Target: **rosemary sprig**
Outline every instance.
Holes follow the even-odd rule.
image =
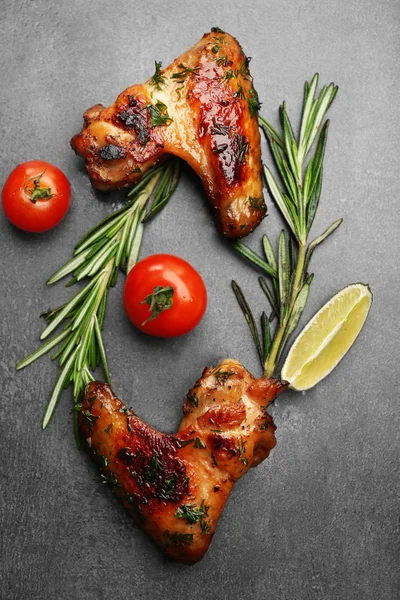
[[[289,232],[282,230],[279,236],[277,253],[273,249],[270,239],[265,235],[262,241],[264,258],[260,256],[240,241],[235,244],[236,250],[258,267],[271,279],[271,285],[262,277],[258,278],[260,285],[268,300],[272,310],[269,319],[264,311],[261,316],[261,337],[258,332],[254,318],[242,291],[236,282],[232,282],[233,289],[248,324],[259,355],[265,376],[270,377],[274,374],[289,337],[296,327],[307,303],[313,276],[308,274],[309,263],[314,250],[341,224],[342,218],[335,221],[325,232],[309,243],[308,236],[318,207],[322,185],[323,161],[329,125],[329,120],[323,122],[326,113],[335,98],[338,88],[332,83],[325,87],[316,95],[319,74],[315,74],[310,83],[305,82],[302,116],[299,136],[296,140],[284,101],[280,108],[280,118],[282,133],[278,133],[263,117],[259,115],[259,124],[267,138],[279,180],[274,175],[268,167],[263,166],[268,189],[288,226]],[[305,160],[319,134],[313,155],[305,165]],[[272,336],[270,323],[276,318],[277,323]]]
[[[102,335],[102,331],[109,289],[115,285],[120,269],[128,273],[138,260],[143,233],[143,223],[151,218],[165,206],[177,186],[179,179],[179,160],[174,158],[146,173],[127,195],[130,199],[124,207],[110,215],[84,235],[77,244],[72,259],[59,269],[46,283],[52,284],[69,275],[73,277],[66,285],[72,285],[84,279],[88,281],[86,285],[65,304],[42,315],[48,324],[40,336],[43,341],[60,327],[60,332],[47,341],[34,352],[19,363],[16,368],[21,369],[29,365],[46,353],[59,346],[52,359],[58,359],[61,371],[46,408],[42,423],[43,429],[47,427],[52,417],[62,390],[72,384],[74,400],[76,407],[82,390],[89,382],[94,380],[93,372],[101,364],[107,382],[111,382]],[[78,411],[74,410],[74,427],[77,442],[77,420]],[[154,191],[154,197],[149,209],[145,210]]]

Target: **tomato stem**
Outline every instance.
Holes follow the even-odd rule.
[[[26,194],[34,204],[40,199],[45,200],[49,200],[55,195],[51,193],[51,187],[40,187],[40,179],[44,174],[46,170],[39,175],[34,176],[26,180],[24,184],[24,191]],[[33,189],[27,185],[33,180]]]
[[[149,312],[151,312],[151,316],[142,323],[142,327],[148,322],[155,319],[157,317],[164,311],[170,309],[173,305],[173,301],[172,297],[174,293],[174,289],[170,286],[163,287],[161,286],[155,286],[152,293],[146,296],[147,297],[138,304],[149,304]]]

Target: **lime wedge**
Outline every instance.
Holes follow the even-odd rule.
[[[289,382],[291,388],[300,391],[307,390],[315,385],[329,374],[340,361],[350,348],[360,332],[367,317],[372,301],[372,294],[368,286],[364,284],[358,283],[345,287],[321,308],[301,332],[291,347],[281,372],[281,379]]]

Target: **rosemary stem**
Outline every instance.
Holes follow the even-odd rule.
[[[103,270],[103,274],[101,278],[101,284],[100,282],[99,292],[92,312],[92,316],[96,315],[104,295],[108,287],[110,279],[112,274],[115,261],[115,254],[106,264]]]
[[[267,360],[265,365],[264,372],[264,376],[268,378],[272,377],[275,370],[277,359],[284,334],[286,326],[286,320],[278,328],[274,336],[274,340]]]
[[[162,172],[160,171],[155,173],[146,186],[140,193],[134,206],[136,207],[138,205],[142,208],[144,207],[147,201],[151,195],[154,189],[157,184]]]
[[[264,367],[264,376],[269,378],[273,376],[275,370],[281,353],[281,346],[285,339],[285,333],[294,304],[302,286],[304,275],[304,271],[306,251],[306,244],[299,244],[298,254],[295,274],[287,314],[284,320],[278,327],[276,331],[269,355]]]
[[[292,292],[290,301],[288,315],[292,309],[298,294],[299,293],[303,283],[306,252],[306,244],[299,244],[297,262],[295,276],[293,284]]]

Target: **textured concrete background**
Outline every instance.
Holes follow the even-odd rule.
[[[398,97],[400,46],[400,6],[398,0],[275,0],[248,2],[131,1],[61,2],[1,0],[0,185],[17,163],[34,158],[49,160],[64,170],[72,182],[73,200],[69,214],[57,229],[37,237],[17,231],[0,215],[1,297],[1,425],[0,436],[1,600],[166,598],[307,600],[312,599],[394,600],[400,596],[398,347],[399,155],[400,124]],[[278,104],[286,98],[294,122],[300,108],[303,82],[319,70],[322,82],[335,81],[341,88],[332,110],[321,206],[314,229],[315,235],[341,215],[345,223],[315,255],[312,266],[315,277],[306,317],[310,316],[339,289],[353,281],[369,282],[375,295],[372,313],[357,343],[333,374],[306,395],[288,393],[272,408],[279,443],[269,459],[239,482],[229,501],[210,550],[201,563],[191,567],[165,562],[153,544],[134,526],[86,456],[75,449],[71,426],[71,393],[66,391],[48,431],[40,430],[41,415],[58,371],[47,357],[16,375],[14,364],[37,346],[42,326],[39,313],[71,296],[62,284],[46,289],[45,281],[69,256],[80,235],[120,204],[124,194],[100,195],[93,191],[81,163],[69,149],[69,139],[80,127],[83,110],[98,102],[109,103],[128,85],[145,80],[153,71],[155,59],[169,63],[216,24],[236,36],[252,59],[251,68],[263,105],[262,114],[276,123]],[[147,227],[141,256],[160,251],[175,253],[189,260],[204,276],[209,292],[209,309],[200,327],[188,336],[171,342],[146,338],[131,328],[121,309],[121,282],[110,296],[105,337],[115,391],[155,427],[172,432],[179,424],[182,398],[205,366],[232,355],[258,374],[257,356],[229,286],[233,277],[243,286],[253,307],[264,306],[255,271],[240,260],[217,234],[199,182],[186,168],[178,190],[167,209]],[[275,239],[281,225],[275,208],[269,202],[269,217],[248,241],[256,249],[265,230]]]

